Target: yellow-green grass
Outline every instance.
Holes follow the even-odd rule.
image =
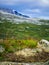
[[[34,39],[30,39],[22,40],[10,39],[6,40],[8,39],[4,40],[4,42],[2,43],[0,43],[0,45],[4,45],[6,53],[7,52],[14,52],[18,50],[20,50],[26,48],[33,48],[37,46],[38,40]]]

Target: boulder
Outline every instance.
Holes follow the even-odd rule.
[[[38,41],[38,46],[37,47],[42,49],[46,52],[49,52],[49,41],[42,39],[42,41],[41,39],[39,43]]]
[[[38,43],[41,44],[45,44],[43,45],[48,46],[49,45],[49,41],[48,41],[44,39],[43,39]]]

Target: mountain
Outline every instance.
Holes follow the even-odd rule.
[[[5,19],[10,21],[14,23],[20,23],[25,22],[38,25],[49,25],[49,20],[37,18],[31,18],[28,16],[24,15],[20,13],[15,10],[10,9],[0,8],[0,19],[3,19],[1,20]]]
[[[0,8],[1,11],[13,14],[20,16],[27,18],[29,18],[29,16],[25,15],[24,15],[20,13],[15,10],[4,8]]]

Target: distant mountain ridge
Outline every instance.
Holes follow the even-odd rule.
[[[27,18],[31,18],[29,16],[25,15],[24,15],[20,13],[15,10],[6,8],[0,8],[0,10],[1,10],[8,13],[14,14],[20,16]]]
[[[0,8],[0,19],[3,19],[1,20],[5,19],[10,21],[14,23],[20,23],[25,22],[34,24],[39,25],[49,25],[49,20],[37,18],[35,17],[36,18],[32,18],[28,16],[22,14],[13,9],[10,9]],[[1,21],[0,20],[0,22],[1,22]]]

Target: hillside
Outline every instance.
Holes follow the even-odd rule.
[[[44,42],[44,47],[40,47],[41,46],[41,44],[38,49],[37,45],[38,47],[38,41],[39,43],[41,39],[45,39],[49,41],[49,20],[40,19],[36,18],[25,18],[21,16],[16,15],[1,11],[0,14],[0,61],[7,61],[22,62],[35,62],[39,61],[37,62],[42,61],[43,62],[49,60],[49,50],[48,52],[49,48],[49,45],[46,46]],[[45,51],[46,48],[46,53]]]
[[[45,39],[49,40],[49,25],[37,25],[30,23],[25,22],[17,23],[16,24],[12,22],[5,19],[4,20],[0,20],[1,21],[0,24],[0,38],[10,38],[15,37],[17,39],[21,39],[30,38],[34,38],[39,39],[39,40],[44,38]]]

